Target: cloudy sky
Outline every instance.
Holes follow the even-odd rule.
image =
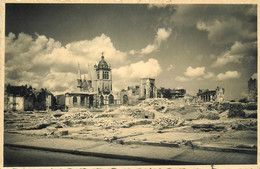
[[[168,88],[184,88],[191,94],[195,95],[199,89],[214,89],[218,86],[226,88],[226,99],[238,99],[247,96],[247,82],[250,77],[256,77],[257,69],[257,10],[256,5],[137,5],[81,4],[77,5],[67,4],[6,4],[6,29],[5,74],[5,82],[14,85],[30,84],[36,88],[46,88],[56,93],[74,90],[76,86],[77,70],[77,63],[79,62],[83,73],[87,73],[88,65],[92,66],[100,60],[103,51],[106,61],[112,66],[113,78],[113,90],[117,91],[130,85],[138,85],[140,77],[149,77],[156,78],[156,86]]]

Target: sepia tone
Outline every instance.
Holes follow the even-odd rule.
[[[164,165],[219,165],[230,164],[257,165],[257,160],[257,54],[257,18],[256,5],[176,5],[134,4],[130,5],[110,4],[6,4],[5,61],[4,122],[4,167],[53,166],[141,166]],[[68,10],[72,15],[65,20],[63,15]],[[63,29],[54,24],[59,17]],[[50,28],[41,28],[45,23],[52,24]],[[34,19],[38,17],[42,19],[42,23]],[[18,18],[24,19],[22,24]],[[131,14],[126,17],[124,13]],[[23,16],[18,15],[24,12]]]

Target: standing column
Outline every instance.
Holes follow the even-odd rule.
[[[77,106],[80,106],[81,101],[81,97],[79,96],[77,96]]]

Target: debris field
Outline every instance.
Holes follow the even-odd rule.
[[[15,111],[5,112],[4,117],[4,122],[5,132],[14,133],[39,137],[55,138],[60,137],[75,139],[87,139],[112,142],[118,144],[146,144],[162,146],[184,147],[193,148],[208,145],[213,145],[216,147],[236,148],[250,150],[257,150],[257,111],[256,104],[250,103],[237,103],[225,102],[223,103],[215,102],[199,104],[180,104],[172,100],[156,98],[158,99],[147,99],[135,106],[124,106],[107,108],[102,110],[98,109],[89,109],[75,108],[65,112],[59,110],[55,111]]]

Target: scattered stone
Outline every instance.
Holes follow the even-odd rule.
[[[166,128],[180,126],[184,124],[184,120],[178,117],[172,116],[168,115],[170,116],[164,116],[154,120],[152,123],[153,126],[158,126],[162,128]]]
[[[244,110],[245,114],[245,117],[248,118],[257,118],[257,110]]]
[[[47,127],[51,125],[52,124],[54,123],[42,123],[44,124],[40,124],[35,127],[29,128],[27,129],[42,129]]]
[[[203,119],[216,120],[220,119],[220,117],[217,111],[216,110],[212,110],[210,111],[206,111],[198,115],[200,116],[196,117],[199,119]]]
[[[257,148],[256,145],[252,144],[242,144],[235,146],[238,148],[243,148],[252,149],[256,149]]]
[[[243,111],[243,107],[241,103],[232,103],[234,104],[230,104],[229,113],[228,111],[228,116],[229,118],[240,117],[245,118],[245,112]]]
[[[118,140],[117,139],[117,143],[121,144],[122,145],[126,144],[125,143],[124,140],[120,140],[122,139]]]
[[[64,126],[58,125],[54,128],[64,128],[62,127]]]
[[[63,130],[65,131],[60,131],[59,134],[61,136],[68,135],[69,134],[68,130]]]
[[[232,126],[232,129],[237,130],[242,130],[246,129],[246,126],[242,124],[239,124]]]
[[[249,103],[245,104],[245,109],[248,110],[257,110],[257,103]]]
[[[199,129],[201,131],[207,132],[214,131],[218,132],[223,131],[225,130],[225,126],[218,125],[212,124],[195,124],[191,126],[193,129]]]
[[[62,116],[64,114],[60,114],[59,113],[52,115],[56,118],[58,118]]]

